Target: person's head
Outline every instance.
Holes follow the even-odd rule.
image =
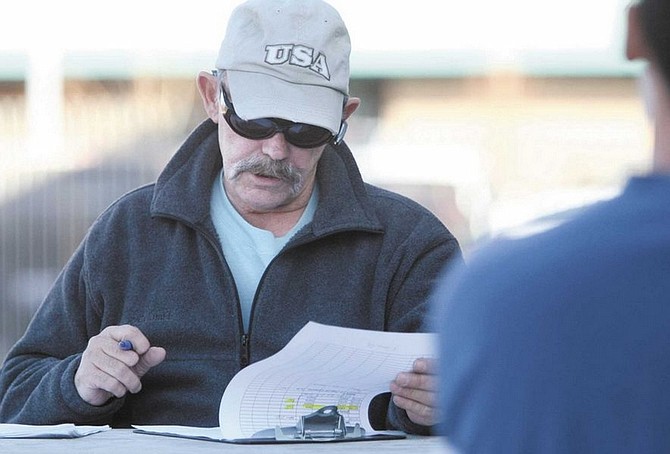
[[[653,63],[661,74],[667,85],[670,80],[670,0],[641,0],[631,6],[629,12],[627,56],[632,59],[643,58]]]
[[[345,121],[359,105],[359,99],[349,97],[349,67],[350,41],[346,27],[336,10],[322,0],[248,0],[232,12],[216,63],[216,74],[201,72],[198,77],[198,86],[208,115],[218,126],[224,169],[224,183],[228,196],[239,211],[259,213],[289,211],[304,205],[309,198],[315,178],[317,164],[327,144],[341,140],[346,127]]]
[[[632,60],[639,59],[646,60],[648,64],[640,78],[640,90],[648,115],[656,125],[653,168],[657,172],[670,172],[670,14],[670,0],[641,0],[629,6],[626,51],[626,56]]]

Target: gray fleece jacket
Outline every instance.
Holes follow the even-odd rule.
[[[347,146],[327,147],[316,170],[321,198],[312,222],[295,235],[267,268],[256,293],[248,333],[244,333],[236,288],[210,216],[210,194],[213,181],[222,166],[215,124],[208,119],[193,132],[154,183],[126,194],[100,215],[57,279],[25,333],[10,352],[0,373],[0,421],[36,424],[71,422],[82,424],[110,424],[118,428],[134,424],[171,424],[218,426],[218,403],[228,382],[242,367],[276,353],[309,321],[355,328],[404,332],[420,331],[427,311],[427,298],[436,277],[449,260],[461,258],[458,242],[432,213],[406,198],[364,183]],[[103,406],[91,406],[80,398],[72,381],[89,338],[108,326],[122,324],[136,325],[154,345],[165,347],[168,358],[143,376],[141,393],[111,400]],[[390,405],[385,425],[419,433],[426,429],[410,423],[405,413]]]

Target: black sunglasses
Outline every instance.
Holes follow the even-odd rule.
[[[343,139],[347,129],[347,123],[342,120],[339,131],[336,136],[325,128],[313,125],[301,123],[295,123],[287,120],[275,118],[264,118],[245,120],[239,117],[236,113],[232,103],[229,99],[223,86],[220,86],[220,104],[223,116],[227,123],[235,133],[245,138],[255,140],[267,139],[280,132],[284,134],[286,141],[295,146],[302,148],[315,148],[331,142],[335,145],[339,144]]]

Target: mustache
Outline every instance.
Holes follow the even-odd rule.
[[[233,168],[231,179],[236,179],[242,172],[249,172],[258,175],[275,178],[279,179],[288,183],[292,186],[299,186],[302,181],[302,174],[292,165],[288,162],[269,159],[262,156],[251,156],[235,164]]]

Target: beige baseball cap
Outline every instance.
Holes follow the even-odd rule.
[[[340,15],[333,7],[321,0],[249,0],[235,8],[231,15],[216,63],[217,69],[226,70],[228,85],[235,110],[239,116],[245,119],[272,117],[325,127],[336,135],[340,127],[344,100],[349,90],[349,59],[351,47],[348,31]]]

